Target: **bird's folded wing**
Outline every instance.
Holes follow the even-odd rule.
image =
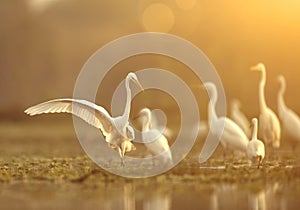
[[[73,99],[55,99],[31,107],[25,110],[25,114],[34,115],[45,113],[70,113],[79,117],[85,121],[89,124],[95,127],[100,129],[105,137],[109,136],[112,130],[114,125],[113,120],[108,113],[104,108],[93,103],[85,100]]]
[[[280,131],[280,125],[277,123],[279,122],[275,114],[273,113],[275,112],[270,112],[272,113],[268,118],[268,122],[265,126],[269,128],[264,132],[264,134],[267,140],[268,139],[273,140],[278,139],[281,137],[276,135],[281,134],[277,131]]]
[[[158,130],[150,130],[148,131],[143,131],[142,134],[142,142],[146,144],[148,143],[152,143],[158,141],[156,140],[162,141],[166,141],[167,143],[167,140],[163,134]]]

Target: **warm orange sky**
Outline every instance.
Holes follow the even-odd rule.
[[[295,96],[298,85],[300,58],[300,2],[295,0],[280,1],[276,0],[255,0],[247,2],[236,0],[229,1],[191,0],[185,1],[181,0],[173,1],[169,0],[159,1],[144,0],[132,1],[106,1],[56,0],[49,4],[39,7],[32,7],[25,2],[42,2],[37,0],[27,1],[3,1],[0,10],[0,73],[1,77],[0,90],[1,97],[0,110],[21,109],[33,104],[52,98],[71,96],[77,76],[86,60],[99,48],[108,42],[125,35],[150,30],[161,30],[187,39],[204,51],[216,67],[222,79],[228,99],[235,97],[240,98],[244,104],[250,100],[257,104],[257,87],[259,79],[259,75],[249,71],[249,66],[261,61],[265,62],[268,72],[268,77],[266,93],[268,101],[272,107],[276,107],[276,95],[278,88],[276,77],[279,73],[285,74],[288,84],[286,98],[290,106],[300,111],[300,104]],[[127,71],[132,70],[130,65],[119,67]],[[257,109],[256,104],[249,112],[253,114]],[[152,61],[148,61],[151,68]]]

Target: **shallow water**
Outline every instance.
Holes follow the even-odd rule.
[[[65,209],[122,209],[126,210],[145,209],[143,210],[158,209],[165,210],[172,209],[179,210],[187,208],[190,209],[209,209],[213,210],[222,209],[276,209],[280,210],[291,209],[299,209],[300,201],[299,202],[300,191],[293,186],[283,185],[278,182],[254,187],[250,185],[232,184],[204,185],[199,184],[193,185],[178,183],[170,185],[141,185],[133,183],[116,184],[110,183],[98,188],[86,188],[76,184],[37,182],[23,183],[25,182],[16,182],[8,184],[1,184],[1,192],[0,201],[2,209],[52,209],[56,208]]]
[[[129,179],[110,174],[97,166],[90,159],[86,157],[77,140],[71,124],[67,126],[60,124],[53,125],[22,123],[0,123],[0,199],[1,209],[104,209],[129,210],[142,209],[147,210],[160,209],[164,210],[171,209],[262,209],[299,209],[300,203],[300,176],[299,157],[291,152],[287,147],[267,157],[260,169],[249,167],[246,160],[223,159],[223,155],[217,154],[210,159],[207,164],[201,165],[197,162],[198,149],[179,165],[163,175],[144,179]]]

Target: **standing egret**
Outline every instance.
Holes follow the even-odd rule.
[[[158,110],[150,110],[151,114],[151,118],[149,124],[150,122],[151,128],[155,128],[162,132],[164,136],[168,139],[172,139],[174,135],[174,131],[166,126],[167,120],[163,115],[158,115],[157,113],[159,112],[155,112]]]
[[[260,71],[262,74],[261,80],[259,84],[259,105],[260,109],[259,126],[260,132],[262,135],[263,140],[266,144],[270,144],[275,148],[279,148],[280,146],[280,140],[281,130],[279,121],[277,117],[273,111],[269,108],[268,108],[266,104],[264,91],[266,82],[266,70],[264,64],[260,63],[255,66],[251,67],[252,72],[253,71]]]
[[[278,79],[278,80],[280,84],[280,89],[278,93],[278,114],[283,126],[285,133],[295,141],[300,143],[300,119],[298,115],[292,110],[287,107],[284,100],[284,95],[286,88],[286,82],[284,76],[280,75],[279,74]]]
[[[45,102],[31,107],[25,110],[25,113],[31,115],[29,116],[45,113],[70,113],[82,119],[91,125],[97,128],[101,131],[104,136],[109,147],[110,147],[118,152],[121,158],[121,164],[124,165],[124,158],[125,152],[129,152],[135,150],[135,146],[131,142],[135,137],[133,128],[128,123],[129,118],[131,103],[131,91],[129,85],[130,80],[134,82],[143,90],[143,88],[137,78],[136,74],[132,73],[129,73],[126,78],[125,87],[126,85],[127,96],[125,109],[123,115],[116,117],[111,117],[110,115],[104,108],[86,100],[72,99],[67,98],[63,99],[56,99]]]
[[[157,129],[152,127],[151,122],[151,110],[147,108],[143,108],[139,113],[137,117],[138,117],[142,119],[142,131],[141,136],[142,134],[142,140],[145,145],[150,153],[153,155],[158,155],[162,153],[164,161],[171,163],[172,163],[172,154],[167,139],[161,131]]]
[[[252,138],[249,143],[247,148],[247,152],[248,158],[252,164],[258,162],[258,169],[260,165],[265,156],[265,150],[264,143],[258,139],[257,138],[258,122],[257,118],[253,118],[252,121],[253,130],[252,134]]]
[[[240,126],[247,136],[249,139],[251,136],[250,123],[246,116],[245,115],[240,109],[241,105],[240,101],[237,99],[233,99],[231,102],[231,117],[234,122],[238,125]]]
[[[221,138],[221,143],[224,148],[225,149],[233,151],[236,154],[242,154],[246,155],[247,149],[247,147],[249,140],[246,135],[240,127],[234,122],[230,119],[224,116],[223,117],[219,117],[217,116],[215,108],[218,96],[217,91],[215,84],[211,83],[212,82],[208,82],[204,84],[208,92],[210,99],[208,110],[208,121],[212,134],[216,135],[216,136]]]

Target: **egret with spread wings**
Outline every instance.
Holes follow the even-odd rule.
[[[131,80],[136,83],[143,91],[143,88],[138,80],[137,75],[131,72],[127,75],[125,84],[126,88],[127,96],[125,109],[123,115],[115,117],[111,117],[110,115],[104,108],[93,103],[85,100],[65,98],[66,99],[56,99],[45,102],[31,107],[25,110],[25,113],[32,115],[30,116],[45,113],[70,113],[82,119],[89,124],[101,130],[101,131],[104,136],[109,147],[117,151],[121,157],[122,165],[124,165],[124,158],[125,152],[129,152],[135,150],[135,146],[131,142],[135,137],[133,128],[129,124],[129,117],[131,105],[131,92],[129,84]]]

